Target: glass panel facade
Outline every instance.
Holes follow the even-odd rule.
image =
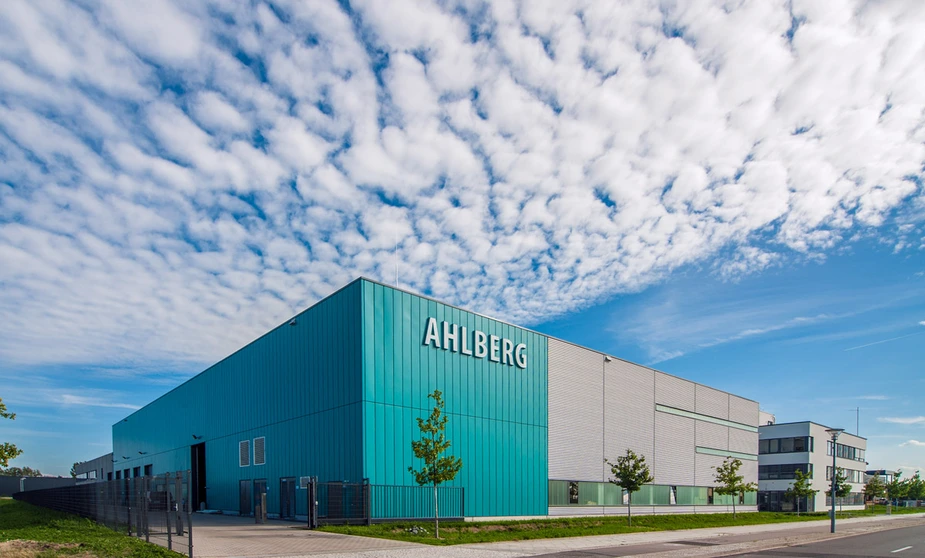
[[[550,480],[548,484],[549,507],[586,506],[615,506],[626,505],[628,500],[627,494],[618,486],[608,482],[595,482]],[[723,495],[715,494],[713,487],[707,487],[664,485],[645,485],[632,495],[633,506],[670,506],[674,505],[685,506],[697,505],[695,506],[715,505],[726,506],[735,503],[739,505],[743,500],[740,495]],[[757,505],[757,492],[746,492],[744,496],[744,505]],[[570,488],[573,494],[570,498]],[[577,487],[577,494],[573,491]]]
[[[805,473],[809,473],[812,477],[812,464],[782,464],[778,465],[759,465],[758,480],[794,479],[796,470]]]
[[[759,440],[759,454],[788,453],[812,451],[812,437],[795,437],[768,439]]]

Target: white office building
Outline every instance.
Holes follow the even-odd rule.
[[[763,511],[796,511],[796,503],[787,499],[786,492],[793,482],[795,471],[799,470],[812,476],[812,489],[820,491],[813,497],[805,498],[799,503],[801,511],[824,511],[830,508],[831,500],[824,493],[830,489],[831,482],[833,451],[831,436],[826,431],[829,427],[808,421],[791,423],[769,424],[759,426],[758,485],[758,508]],[[839,436],[834,450],[836,467],[843,469],[852,488],[850,496],[837,499],[836,504],[843,509],[864,509],[863,491],[866,466],[866,438],[842,432]]]

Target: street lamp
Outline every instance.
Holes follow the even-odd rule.
[[[832,440],[832,458],[831,481],[831,513],[831,533],[835,533],[835,516],[836,510],[835,506],[836,492],[836,465],[837,443],[838,436],[845,430],[840,428],[832,428],[826,429],[826,433],[830,435]]]

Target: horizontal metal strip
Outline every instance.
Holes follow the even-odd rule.
[[[731,457],[753,461],[757,461],[758,457],[757,455],[725,450],[696,446],[696,452],[698,453],[723,457]]]
[[[753,426],[728,420],[679,409],[658,404],[656,404],[656,410],[661,412],[694,419],[739,429],[751,432],[758,432],[757,426]]]

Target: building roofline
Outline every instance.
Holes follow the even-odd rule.
[[[753,403],[759,402],[723,390],[666,372],[588,347],[494,317],[467,309],[409,289],[392,285],[360,275],[282,322],[278,325],[259,335],[201,371],[193,375],[174,387],[123,418],[112,425],[113,427],[124,422],[146,407],[167,396],[187,383],[217,366],[241,350],[289,323],[292,319],[297,318],[323,302],[358,282],[364,281],[411,295],[507,325],[554,340],[597,353],[603,357],[607,357],[686,381],[690,383],[725,393]]]
[[[759,425],[759,428],[767,428],[777,426],[782,426],[802,424],[807,424],[819,426],[828,429],[832,427],[811,421],[793,421],[791,422],[776,423],[768,425]],[[857,434],[850,433],[847,430],[842,433],[860,439],[867,440],[867,437],[862,437]]]

